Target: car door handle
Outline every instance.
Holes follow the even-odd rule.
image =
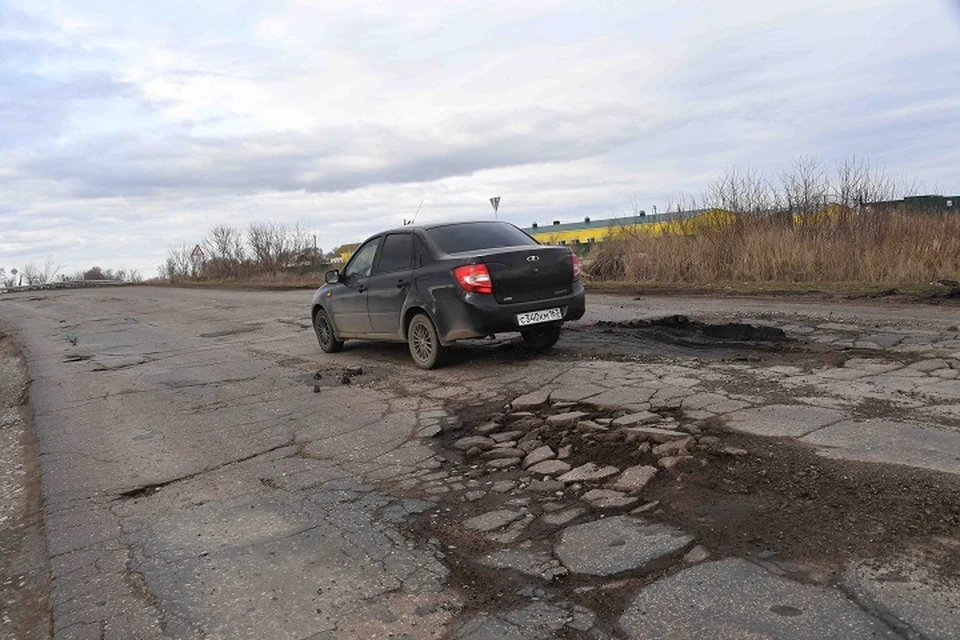
[[[405,280],[402,279],[398,280],[396,284],[397,288],[402,288],[408,285],[409,283]]]
[[[357,291],[360,293],[362,293],[366,291],[367,287],[361,284],[357,286]]]

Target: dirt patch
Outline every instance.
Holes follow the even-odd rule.
[[[246,326],[223,330],[198,334],[200,338],[214,338],[234,336],[258,331],[263,327],[263,323],[255,323]]]
[[[936,537],[960,538],[960,477],[913,468],[836,460],[819,457],[812,448],[787,440],[756,437],[731,433],[716,427],[708,431],[723,438],[724,443],[748,452],[738,456],[723,455],[708,449],[699,454],[696,464],[686,466],[672,477],[662,476],[650,489],[649,497],[660,501],[663,510],[653,517],[696,534],[704,545],[717,556],[737,556],[797,565],[796,577],[819,581],[836,576],[849,559],[896,555],[909,545],[926,546]],[[960,574],[960,549],[955,549],[940,565],[940,579],[957,581]]]
[[[807,354],[811,347],[802,341],[788,337],[782,329],[773,326],[738,323],[711,324],[693,320],[682,314],[653,319],[638,319],[622,322],[601,321],[593,325],[566,328],[568,336],[559,343],[562,349],[620,360],[641,355],[665,357],[692,357],[704,360],[771,359],[775,357],[781,362],[791,354]]]

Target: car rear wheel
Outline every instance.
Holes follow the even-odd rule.
[[[550,348],[556,344],[560,337],[561,333],[561,325],[555,324],[522,331],[521,335],[525,343],[531,348],[541,350]]]
[[[344,345],[344,341],[337,339],[328,315],[326,311],[322,308],[317,311],[314,317],[314,327],[321,349],[326,353],[334,353],[340,351]]]
[[[414,361],[421,369],[433,369],[442,365],[446,355],[446,348],[440,343],[436,329],[428,316],[422,313],[414,316],[410,323],[407,331],[409,350]]]

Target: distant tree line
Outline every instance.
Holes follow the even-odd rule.
[[[243,280],[265,275],[274,276],[287,271],[306,271],[315,270],[326,261],[322,250],[316,246],[315,237],[299,224],[289,227],[281,223],[271,222],[249,224],[245,231],[226,225],[215,225],[207,235],[194,245],[185,244],[168,250],[168,257],[158,270],[160,278],[172,282],[190,280]]]
[[[33,286],[50,284],[58,282],[65,282],[89,280],[110,280],[123,282],[136,283],[142,282],[143,278],[137,269],[119,269],[115,271],[111,269],[105,270],[98,266],[82,271],[77,271],[71,274],[61,273],[64,265],[56,263],[52,256],[47,258],[43,265],[39,265],[33,261],[29,262],[19,269],[13,267],[8,271],[5,267],[0,267],[0,283],[6,288],[21,286]]]

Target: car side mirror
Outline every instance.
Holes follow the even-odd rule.
[[[338,284],[341,280],[341,273],[337,270],[331,270],[326,272],[324,280],[328,284]]]

